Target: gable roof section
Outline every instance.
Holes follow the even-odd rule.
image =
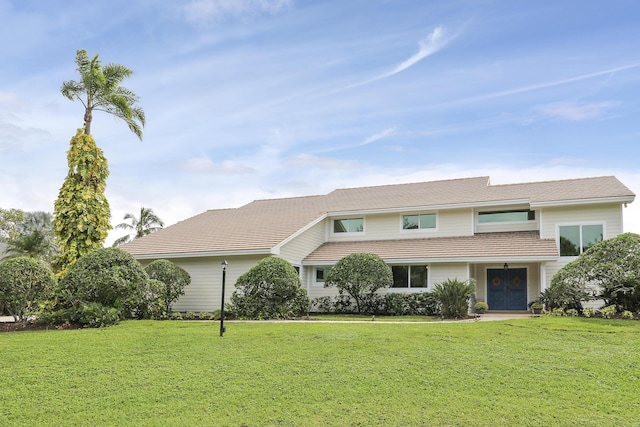
[[[425,262],[466,260],[481,261],[499,260],[501,262],[512,260],[555,260],[558,256],[558,250],[554,239],[540,239],[537,232],[503,232],[501,233],[485,233],[468,236],[366,241],[340,242],[329,242],[322,245],[303,260],[303,264],[312,265],[333,264],[348,254],[365,252],[377,254],[387,262],[400,261],[420,260]]]
[[[280,244],[310,224],[326,216],[336,216],[354,213],[363,215],[372,212],[396,212],[426,209],[436,209],[521,204],[529,204],[533,207],[571,204],[613,202],[623,203],[633,201],[635,195],[613,176],[505,185],[490,185],[488,177],[480,177],[416,183],[340,189],[324,195],[278,199],[258,200],[236,209],[210,210],[149,235],[126,244],[121,247],[138,258],[207,256],[212,255],[269,254]]]

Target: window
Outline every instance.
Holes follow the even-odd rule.
[[[403,230],[431,229],[436,228],[436,214],[432,213],[432,214],[407,215],[403,215],[402,220],[402,224]]]
[[[406,266],[392,266],[393,280],[393,288],[426,288],[428,285],[428,265],[408,265]]]
[[[364,226],[364,218],[350,218],[348,219],[342,219],[334,220],[334,233],[346,233],[363,232]]]
[[[319,267],[317,268],[316,269],[316,278],[315,282],[318,283],[324,283],[326,279],[329,269],[328,267]]]
[[[535,211],[527,210],[513,210],[511,211],[502,211],[480,212],[478,214],[478,222],[481,223],[512,222],[531,221],[535,221]]]
[[[579,255],[597,243],[603,240],[603,224],[598,224],[596,225],[581,225],[559,226],[559,236],[560,256],[577,256]]]

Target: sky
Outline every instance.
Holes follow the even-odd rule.
[[[138,213],[142,206],[152,209],[168,226],[209,209],[238,207],[256,199],[326,194],[334,189],[490,175],[493,184],[614,175],[635,193],[640,195],[640,3],[634,0],[567,0],[516,2],[509,0],[185,0],[111,0],[107,2],[79,0],[0,0],[0,207],[51,211],[67,172],[66,153],[71,138],[83,124],[83,105],[64,98],[59,91],[62,82],[79,79],[74,61],[77,50],[84,49],[104,63],[124,64],[135,72],[122,85],[138,94],[147,119],[142,143],[121,120],[96,111],[90,131],[108,159],[110,172],[106,194],[112,210],[112,225],[120,223],[127,212]],[[640,233],[640,199],[623,210],[625,231]],[[126,232],[113,230],[107,244]]]

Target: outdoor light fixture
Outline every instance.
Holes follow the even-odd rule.
[[[504,270],[507,271],[509,267],[507,263],[505,263],[504,266]]]
[[[222,300],[221,305],[220,328],[220,337],[223,337],[223,335],[226,329],[225,330],[224,323],[224,306],[225,292],[226,270],[227,265],[228,267],[228,262],[225,260],[221,263],[222,267]]]

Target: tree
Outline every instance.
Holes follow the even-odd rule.
[[[127,213],[124,217],[125,221],[130,220],[131,224],[124,222],[116,225],[115,229],[123,229],[136,231],[135,232],[133,239],[136,239],[152,233],[164,227],[164,222],[155,214],[151,208],[141,207],[139,219],[133,213]],[[131,240],[131,235],[126,235],[116,240],[112,246],[116,247]]]
[[[586,298],[592,291],[599,291],[599,297],[605,300],[606,305],[616,305],[619,310],[635,311],[640,309],[640,235],[632,233],[625,233],[614,238],[602,241],[592,246],[575,260],[567,264],[552,277],[551,288],[561,287],[570,289],[572,294],[582,295]]]
[[[393,283],[393,278],[391,269],[378,255],[367,253],[353,253],[341,259],[330,269],[325,282],[325,287],[329,287],[336,286],[341,296],[345,293],[355,300],[357,312],[359,313],[366,308],[368,302],[374,300],[378,290],[390,287]],[[370,311],[373,307],[368,307]]]
[[[26,256],[50,263],[58,256],[60,250],[56,242],[55,234],[53,230],[53,216],[47,212],[37,211],[24,213],[22,221],[16,224],[11,237],[7,239],[7,248],[5,252],[9,257]]]
[[[0,305],[4,305],[8,311],[14,318],[16,322],[22,322],[39,310],[39,304],[51,297],[55,284],[55,278],[48,266],[41,262],[27,257],[17,257],[0,261]]]
[[[24,211],[17,209],[6,209],[0,208],[0,241],[5,241],[10,238],[15,236],[17,232],[16,228],[19,223],[23,221],[24,217]]]
[[[97,54],[90,60],[86,50],[77,50],[75,62],[80,76],[80,81],[65,81],[61,88],[61,93],[70,100],[79,100],[85,108],[84,119],[84,134],[91,134],[92,111],[103,111],[113,115],[118,118],[125,120],[130,130],[142,141],[142,128],[145,124],[145,115],[143,109],[135,105],[139,98],[134,92],[121,86],[120,83],[126,78],[132,75],[133,71],[122,65],[110,63],[102,67]]]
[[[163,301],[166,315],[171,313],[171,305],[181,296],[185,293],[184,289],[191,283],[191,276],[183,269],[169,260],[164,259],[160,259],[152,262],[144,268],[150,279],[159,281],[163,284],[158,293],[158,297]]]
[[[258,319],[281,318],[290,318],[306,312],[310,303],[305,290],[302,286],[298,273],[290,263],[280,258],[272,257],[267,257],[238,278],[235,285],[236,289],[232,295],[230,311],[239,318]]]
[[[69,170],[54,206],[55,219],[53,225],[63,254],[55,262],[56,269],[63,275],[67,269],[81,257],[96,249],[101,248],[111,227],[109,222],[110,216],[110,207],[104,193],[106,188],[106,180],[109,174],[107,161],[102,151],[96,144],[92,136],[79,129],[75,137],[71,139],[70,148],[67,154]]]

